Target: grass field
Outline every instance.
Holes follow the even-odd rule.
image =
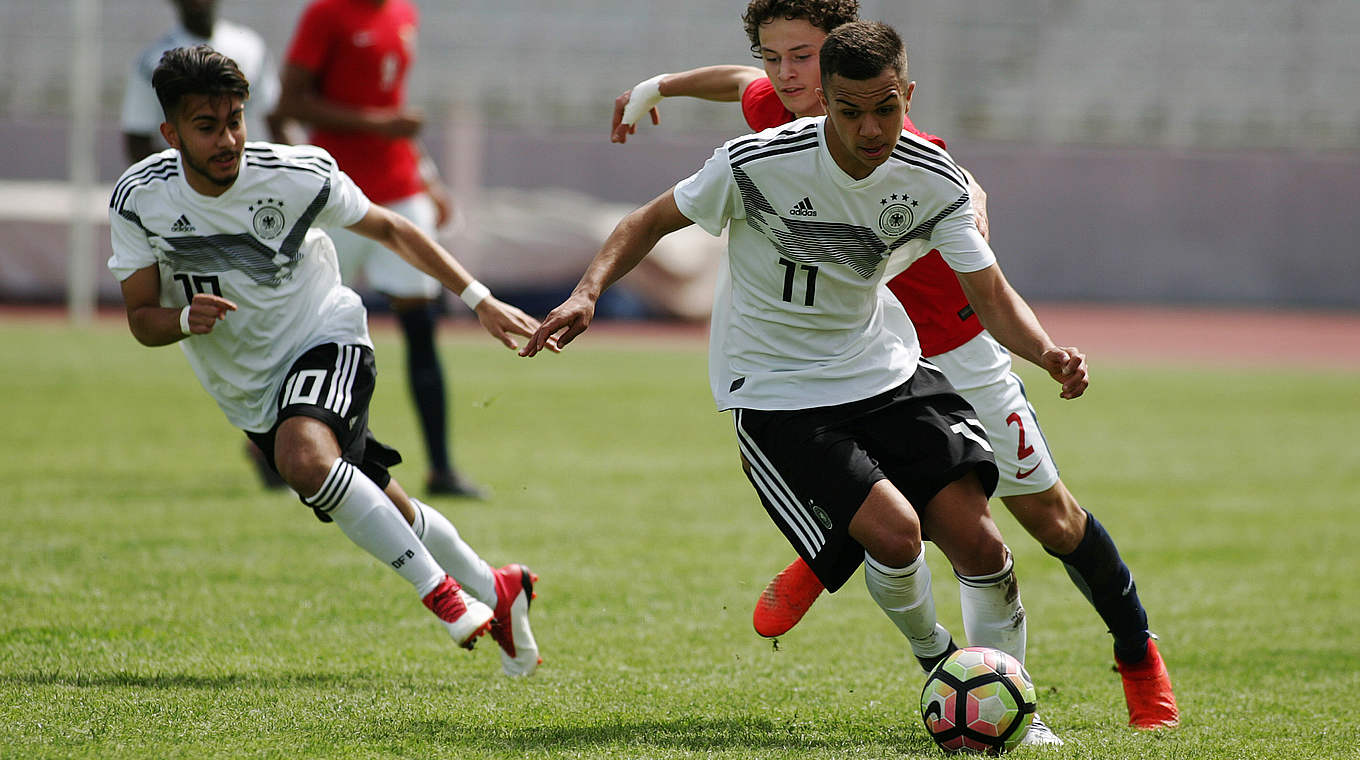
[[[739,472],[728,418],[712,411],[701,345],[583,337],[565,355],[523,360],[479,337],[458,334],[443,346],[456,391],[457,456],[467,471],[495,491],[490,503],[435,502],[490,562],[525,561],[542,575],[533,621],[546,662],[528,681],[505,679],[489,639],[470,654],[454,648],[406,584],[286,496],[260,490],[241,453],[242,440],[198,387],[178,350],[141,348],[117,322],[80,330],[41,321],[3,321],[0,338],[11,366],[0,378],[0,553],[0,757],[903,758],[939,756],[919,723],[917,699],[923,679],[902,640],[855,579],[773,647],[750,630],[750,607],[767,578],[792,556]],[[1030,623],[1029,661],[1046,721],[1068,740],[1065,748],[1016,754],[1052,758],[1335,758],[1360,756],[1360,474],[1355,445],[1360,403],[1355,373],[1100,365],[1087,398],[1065,403],[1032,372],[1030,386],[1070,488],[1109,528],[1132,566],[1177,688],[1184,720],[1177,730],[1146,735],[1129,729],[1103,626],[1062,572],[1004,513],[997,517],[1015,553]],[[417,490],[424,469],[393,334],[381,332],[374,431],[409,457],[396,474]],[[931,549],[942,619],[960,635],[956,591],[942,557]]]

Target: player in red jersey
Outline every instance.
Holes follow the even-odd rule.
[[[1132,726],[1149,730],[1177,724],[1178,710],[1167,670],[1148,630],[1146,612],[1139,600],[1131,573],[1103,525],[1077,502],[1062,482],[1019,379],[1011,370],[1010,355],[984,330],[948,265],[933,251],[894,276],[891,262],[886,284],[910,315],[925,357],[942,370],[961,395],[975,408],[993,446],[1001,476],[996,493],[1025,529],[1051,554],[1057,557],[1113,634],[1116,665],[1121,675]],[[652,77],[616,98],[610,140],[623,144],[635,132],[637,120],[646,113],[658,125],[656,105],[664,97],[687,96],[719,101],[740,101],[748,126],[760,130],[824,112],[816,92],[820,86],[818,50],[830,29],[858,18],[858,0],[751,0],[743,18],[753,53],[764,61],[764,70],[743,66],[714,66]],[[752,619],[759,634],[774,637],[793,628],[822,592],[824,586],[801,556],[772,580],[759,599]],[[918,131],[906,117],[904,127],[944,147],[944,141]],[[985,204],[974,202],[982,211],[979,227],[986,236]],[[979,195],[975,181],[969,193]]]
[[[278,116],[309,124],[311,142],[326,149],[373,201],[398,211],[430,234],[449,217],[451,206],[446,188],[414,139],[423,124],[423,115],[405,105],[405,81],[414,56],[418,24],[417,10],[410,0],[314,0],[305,8],[286,54]],[[335,241],[347,282],[360,271],[368,285],[387,297],[401,326],[407,349],[408,378],[431,467],[426,490],[433,494],[481,497],[480,489],[459,475],[452,463],[447,440],[446,391],[435,342],[438,283],[378,246],[358,236],[337,233]]]

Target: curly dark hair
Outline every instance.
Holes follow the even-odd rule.
[[[742,18],[751,44],[750,48],[755,57],[760,57],[760,43],[759,30],[761,25],[778,18],[807,20],[811,25],[828,33],[839,25],[859,20],[859,0],[751,0]]]

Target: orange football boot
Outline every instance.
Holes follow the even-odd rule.
[[[782,635],[797,625],[825,588],[807,563],[800,556],[774,577],[764,589],[758,600],[753,613],[753,624],[757,633],[763,637],[772,638]]]
[[[1143,660],[1134,664],[1125,664],[1116,660],[1116,667],[1121,676],[1127,705],[1130,717],[1129,724],[1137,729],[1152,730],[1176,726],[1179,721],[1179,713],[1168,672],[1153,640],[1149,639],[1147,653]]]

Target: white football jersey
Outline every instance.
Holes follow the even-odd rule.
[[[107,266],[120,282],[139,270],[158,264],[161,284],[160,305],[180,308],[201,292],[216,294],[238,305],[206,335],[193,335],[178,342],[200,381],[235,426],[255,433],[270,430],[277,416],[274,401],[285,372],[303,351],[326,342],[370,344],[365,311],[358,295],[342,285],[333,245],[321,228],[354,225],[368,212],[370,201],[323,148],[247,142],[237,180],[218,198],[199,194],[186,182],[179,152],[165,150],[130,167],[116,184],[109,209],[113,252]]]
[[[245,105],[247,138],[257,140],[270,139],[265,118],[277,105],[280,88],[277,71],[263,38],[250,28],[220,19],[214,23],[212,38],[203,38],[178,25],[142,50],[131,66],[122,102],[120,123],[124,133],[159,135],[159,126],[165,119],[152,85],[152,75],[163,53],[172,49],[205,44],[235,61],[250,84],[251,96]]]
[[[978,271],[996,260],[976,227],[963,173],[943,149],[904,131],[889,160],[863,179],[853,179],[837,165],[826,147],[825,117],[807,117],[773,129],[734,139],[717,149],[699,172],[675,186],[674,197],[681,212],[711,234],[718,235],[730,220],[728,254],[718,283],[710,331],[710,383],[719,409],[789,410],[831,405],[863,399],[898,386],[912,375],[921,354],[912,326],[896,299],[879,287],[888,256],[914,240],[928,240],[957,271]]]

